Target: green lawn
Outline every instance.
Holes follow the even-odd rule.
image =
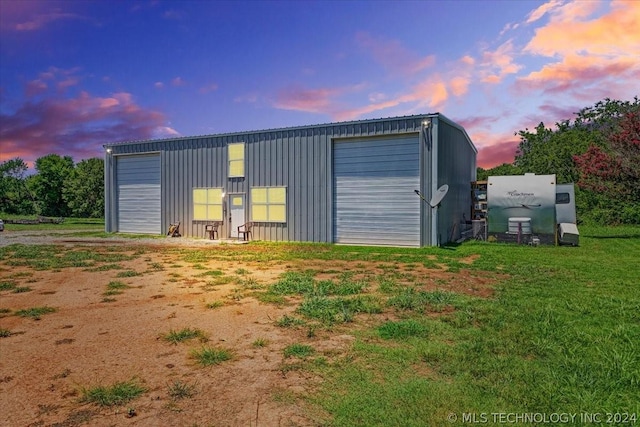
[[[5,220],[5,230],[27,231],[32,230],[36,231],[51,230],[72,230],[95,231],[97,232],[104,231],[105,225],[103,218],[65,218],[61,224],[53,224],[49,223],[39,224],[10,224],[6,223],[6,219],[37,219],[37,216],[33,215],[29,216],[21,215],[11,215],[0,213],[0,219]]]
[[[451,260],[458,256],[481,255],[471,268],[507,273],[493,299],[469,299],[458,301],[455,312],[436,318],[407,311],[403,320],[376,327],[360,332],[351,354],[342,360],[322,367],[308,366],[325,380],[311,400],[332,415],[331,426],[415,426],[470,425],[472,418],[489,425],[501,423],[501,413],[532,414],[539,424],[522,422],[518,425],[566,425],[567,417],[546,424],[538,417],[555,414],[577,414],[573,422],[586,421],[589,414],[600,414],[601,425],[608,424],[605,414],[622,414],[613,425],[636,425],[640,412],[640,227],[598,228],[582,227],[580,247],[536,247],[470,242],[451,249]]]

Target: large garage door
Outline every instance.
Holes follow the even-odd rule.
[[[413,191],[420,188],[419,157],[419,143],[418,136],[406,136],[402,138],[376,139],[363,139],[344,141],[335,141],[334,146],[334,178],[333,183],[334,205],[334,241],[338,243],[405,246],[420,246],[420,199]]]
[[[118,212],[118,231],[128,233],[161,234],[161,207],[160,172],[160,157],[158,153],[151,155],[141,155],[121,156],[117,157],[117,176]]]

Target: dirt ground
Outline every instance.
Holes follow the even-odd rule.
[[[0,340],[0,426],[309,426],[322,424],[329,416],[307,405],[303,397],[315,389],[320,380],[304,370],[288,369],[294,361],[283,356],[283,349],[294,343],[310,344],[319,353],[334,357],[347,353],[354,340],[353,331],[372,320],[361,316],[348,326],[319,331],[310,337],[307,330],[277,327],[275,321],[296,310],[296,300],[284,305],[261,303],[246,288],[240,289],[237,280],[213,285],[203,272],[216,270],[240,280],[249,278],[254,287],[274,283],[283,272],[310,269],[320,272],[318,278],[329,278],[341,271],[376,271],[385,265],[342,261],[242,262],[227,259],[195,263],[185,262],[180,253],[171,253],[163,247],[136,247],[128,243],[128,254],[136,255],[134,259],[117,262],[119,269],[75,267],[39,270],[0,261],[0,282],[12,281],[32,290],[25,292],[0,291],[0,328],[12,332]],[[412,266],[405,273],[425,279],[424,288],[441,288],[482,297],[491,295],[494,279],[463,270],[454,274],[441,270]],[[81,401],[82,390],[134,379],[148,391],[124,406],[102,407]],[[202,367],[189,354],[205,345],[230,350],[233,359],[214,366]],[[204,343],[194,339],[176,344],[168,343],[161,335],[185,328],[198,328],[206,333],[208,341]],[[55,312],[42,315],[39,320],[14,315],[16,310],[43,306],[55,307]],[[193,387],[193,396],[181,399],[172,398],[168,390],[176,381]],[[130,286],[120,294],[105,296],[108,282],[120,281]],[[68,250],[85,247],[83,243],[57,242],[67,245]],[[136,271],[138,276],[119,277],[123,271]],[[222,251],[222,246],[210,246],[203,250]],[[246,251],[257,250],[251,245],[245,245]],[[105,250],[98,243],[94,250]],[[210,308],[215,301],[221,306]],[[382,313],[380,320],[391,314]]]

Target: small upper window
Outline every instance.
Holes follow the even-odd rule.
[[[232,143],[228,144],[228,174],[229,178],[244,177],[245,151],[245,146],[244,141],[240,143]]]
[[[556,193],[556,204],[569,204],[570,202],[570,194],[568,193]]]

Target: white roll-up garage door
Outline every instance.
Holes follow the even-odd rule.
[[[334,203],[334,239],[335,243],[405,246],[420,246],[420,199],[413,190],[420,188],[419,139],[417,135],[391,138],[376,138],[334,141],[333,185]]]
[[[149,154],[147,155],[134,155],[118,156],[116,163],[116,173],[118,205],[118,231],[126,233],[161,234],[161,196],[160,173],[160,154]]]

